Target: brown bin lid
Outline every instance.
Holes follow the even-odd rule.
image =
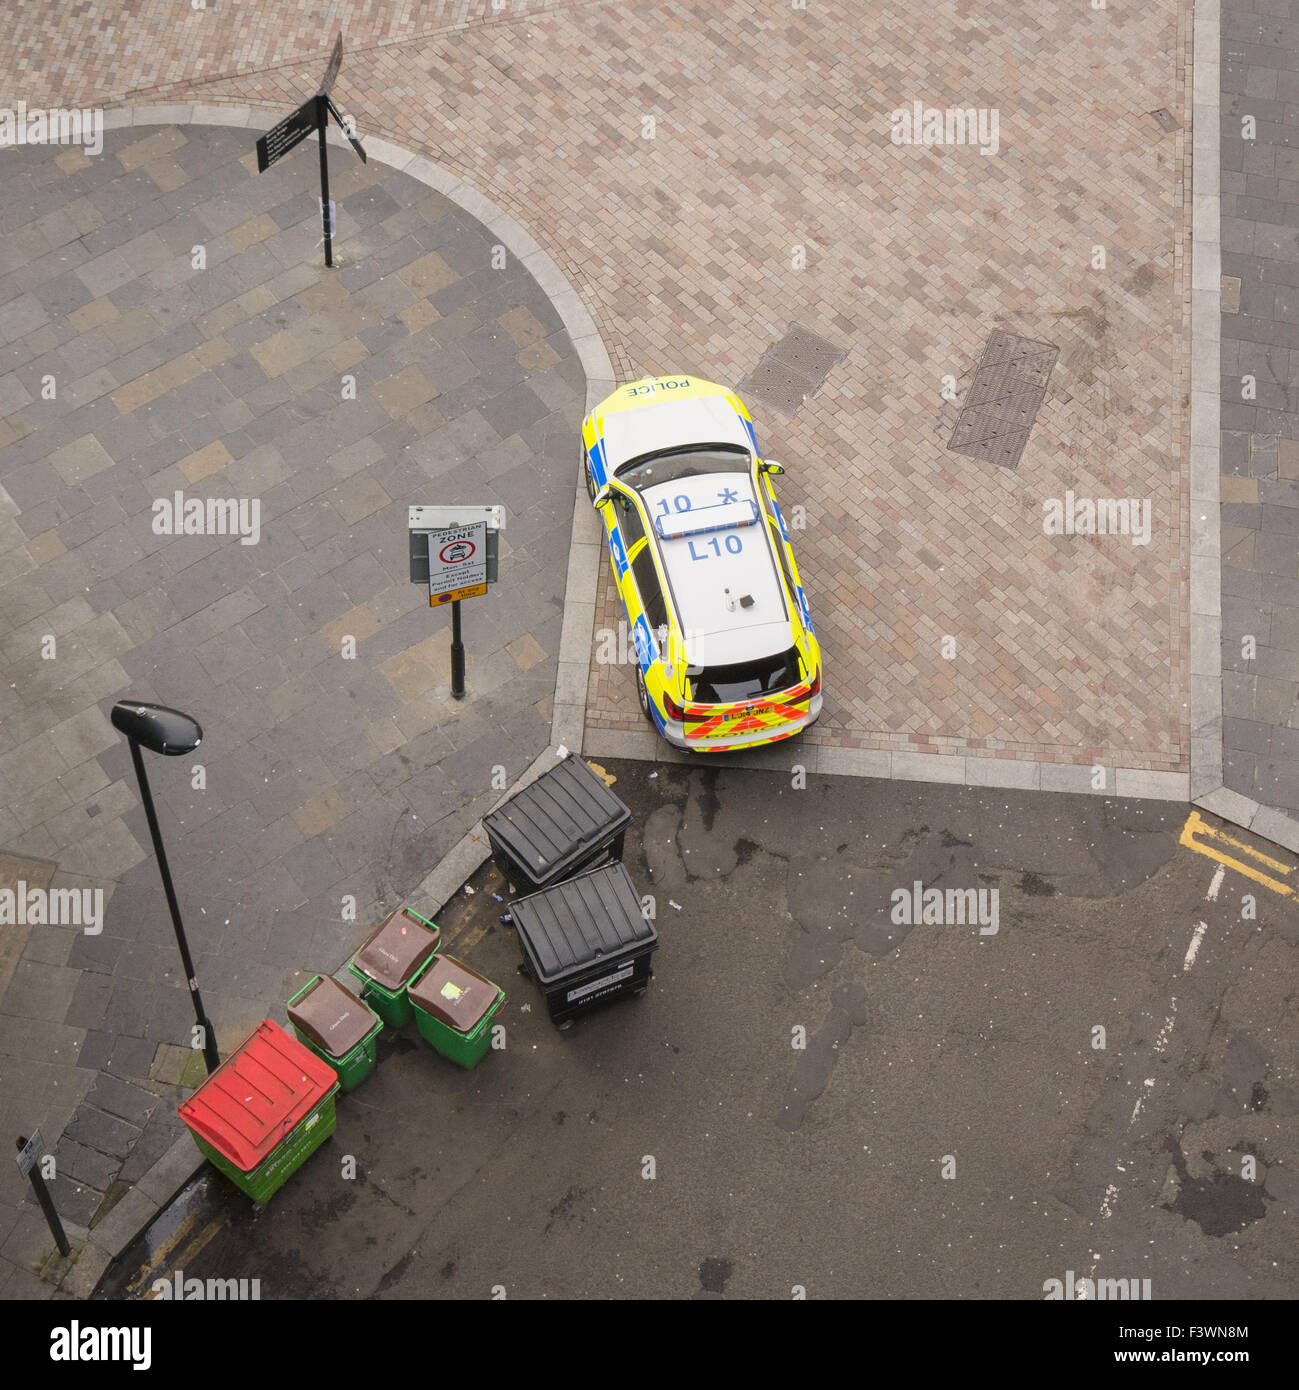
[[[409,909],[403,908],[390,915],[354,956],[355,965],[378,984],[391,991],[399,991],[436,950],[439,939],[438,930],[426,927]]]
[[[461,1033],[471,1032],[496,1001],[499,991],[497,986],[452,957],[443,955],[438,957],[421,978],[408,988],[408,998],[429,1014]]]
[[[330,1056],[342,1058],[360,1043],[378,1022],[373,1012],[332,977],[321,977],[287,1008],[288,1018]]]

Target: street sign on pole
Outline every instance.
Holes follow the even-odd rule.
[[[321,189],[320,203],[325,265],[333,267],[332,241],[335,230],[334,208],[329,198],[327,146],[328,116],[333,115],[355,151],[364,162],[368,162],[364,149],[331,100],[329,94],[341,68],[342,54],[342,34],[340,29],[318,91],[293,113],[257,141],[258,173],[263,172],[314,131],[318,133]]]
[[[343,46],[341,29],[340,28],[323,78],[319,88],[319,93],[327,96],[330,92],[341,66]]]
[[[487,526],[485,551],[486,567],[485,581],[489,586],[498,580],[499,533],[505,528],[504,508],[498,504],[472,504],[451,506],[410,506],[408,514],[410,582],[431,589],[430,559],[438,560],[430,540],[432,533],[449,531],[483,522]],[[438,606],[431,598],[431,606]]]
[[[263,172],[276,162],[317,129],[317,104],[314,96],[256,141],[258,172]]]
[[[485,521],[466,526],[429,533],[429,585],[430,607],[486,593],[486,540],[487,526]]]
[[[16,1162],[22,1176],[26,1177],[32,1170],[44,1150],[44,1141],[40,1131],[36,1130],[32,1135],[21,1147],[16,1157]]]
[[[465,697],[465,650],[462,638],[461,599],[486,593],[488,584],[497,581],[498,535],[504,523],[503,509],[500,505],[444,507],[411,506],[408,512],[411,582],[428,584],[430,606],[450,605],[452,611],[451,694],[457,701]]]
[[[38,1164],[43,1154],[44,1140],[38,1129],[30,1138],[18,1137],[16,1143],[18,1151],[16,1159],[20,1172],[29,1179],[32,1188],[60,1254],[66,1257],[71,1253],[71,1247]]]

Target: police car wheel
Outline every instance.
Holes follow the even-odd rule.
[[[593,476],[590,465],[589,459],[584,458],[583,467],[585,484],[589,499],[594,503],[596,492]]]
[[[636,674],[637,695],[642,713],[646,719],[653,723],[647,691],[642,670],[637,665]]]

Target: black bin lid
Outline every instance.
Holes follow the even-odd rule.
[[[511,906],[513,922],[533,972],[543,985],[564,979],[632,949],[651,950],[657,946],[657,934],[652,924],[643,917],[639,898],[623,864],[612,863],[514,901]]]
[[[288,1017],[320,1047],[331,1056],[341,1059],[368,1036],[378,1021],[373,1012],[350,992],[331,977],[319,977],[306,991],[287,1007]]]
[[[610,839],[630,820],[630,811],[582,758],[570,755],[483,819],[492,842],[499,844],[534,882],[543,883],[561,875],[566,867],[579,859],[602,838]]]

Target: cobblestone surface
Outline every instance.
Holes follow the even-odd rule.
[[[132,95],[289,108],[311,90],[335,26],[349,35],[338,95],[361,126],[426,151],[510,210],[561,264],[593,313],[621,377],[683,368],[737,384],[795,321],[842,345],[848,354],[792,422],[761,412],[759,441],[790,467],[783,496],[806,509],[806,530],[796,538],[828,662],[826,711],[811,739],[849,746],[945,750],[1186,771],[1186,277],[1188,0],[1080,13],[1049,3],[993,7],[976,18],[951,2],[921,7],[900,27],[883,4],[816,3],[803,10],[762,5],[480,4],[407,7],[281,5],[246,28],[215,12],[179,19],[163,4],[143,8],[139,53],[103,41],[103,30],[35,5],[60,36],[52,48],[24,28],[10,70],[31,91],[110,101]],[[992,328],[1057,344],[1061,358],[1020,468],[1012,473],[947,452],[953,413],[939,396],[947,374],[963,390]],[[998,108],[1000,152],[891,144],[889,113],[912,103]],[[1044,536],[1041,504],[1065,496],[1149,500],[1152,541],[1139,549],[1125,537]],[[592,670],[588,716],[592,728],[638,728],[628,670]],[[596,627],[618,621],[606,577]],[[959,643],[953,661],[938,652],[946,635]],[[1105,247],[1106,269],[1092,269],[1094,246]]]
[[[16,1134],[39,1122],[60,1163],[54,1193],[67,1218],[88,1225],[117,1180],[134,1181],[175,1135],[193,1017],[126,746],[107,718],[112,702],[128,695],[186,709],[204,726],[202,749],[187,759],[149,759],[149,772],[206,1005],[227,1051],[313,971],[333,972],[382,914],[401,902],[548,741],[573,508],[572,445],[586,380],[549,297],[473,218],[414,178],[342,151],[332,156],[340,260],[332,272],[321,264],[314,150],[291,156],[258,177],[249,131],[197,126],[110,130],[101,156],[51,146],[6,152],[6,200],[0,216],[0,362],[6,407],[0,456],[0,715],[0,838],[6,884],[57,867],[53,887],[102,889],[108,902],[100,935],[44,925],[30,928],[0,975],[0,1120]],[[449,699],[449,616],[408,580],[407,505],[487,500],[504,504],[500,585],[464,606],[470,699]],[[257,505],[255,539],[160,531],[157,504],[177,497]]]

